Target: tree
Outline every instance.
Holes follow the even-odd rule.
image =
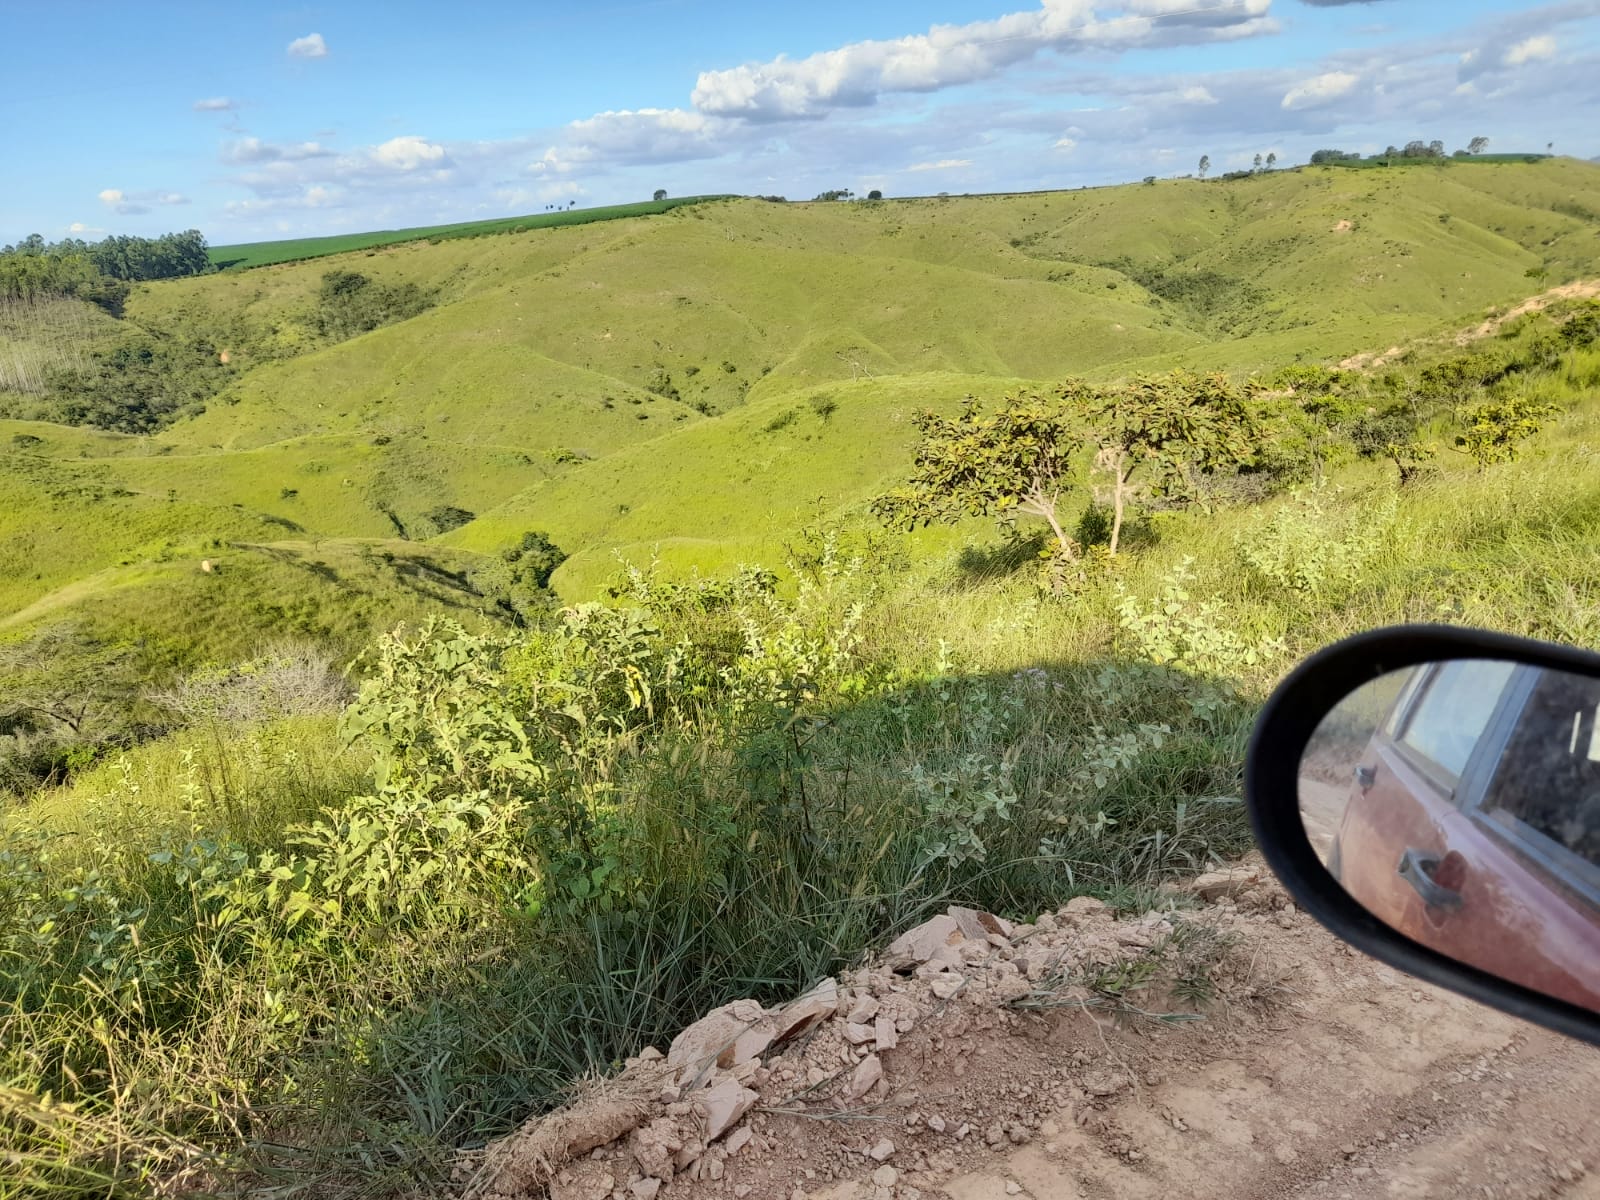
[[[1475,136],[1470,141],[1468,145],[1468,153],[1474,155],[1484,152],[1490,143],[1490,138],[1483,136]]]
[[[530,531],[525,533],[518,544],[502,553],[502,558],[509,568],[515,581],[530,589],[537,591],[547,590],[553,573],[569,556],[543,531]]]
[[[1069,418],[1063,404],[1037,395],[1020,395],[1005,398],[993,413],[985,413],[977,400],[969,396],[957,416],[949,419],[930,410],[918,414],[913,421],[921,436],[909,483],[872,501],[872,510],[890,526],[910,529],[931,524],[953,524],[966,516],[993,516],[1010,529],[1019,514],[1036,516],[1048,523],[1061,556],[1072,558],[1079,548],[1062,526],[1060,502],[1071,487],[1071,453],[1081,441],[1081,427]]]
[[[1254,170],[1258,171],[1262,168],[1263,162],[1263,157],[1259,152],[1254,155],[1253,165]]]
[[[1269,152],[1265,161],[1266,167],[1269,171],[1274,169],[1277,160],[1277,156],[1275,152]]]
[[[653,200],[657,202],[664,201],[667,197],[667,190],[658,188],[653,192]]]
[[[853,194],[849,189],[831,189],[818,194],[815,198],[818,201],[825,201],[829,202],[847,200],[851,198]]]
[[[1558,411],[1553,405],[1540,403],[1526,397],[1514,397],[1482,405],[1466,414],[1466,429],[1454,439],[1456,447],[1469,455],[1482,471],[1494,463],[1514,461],[1518,457],[1519,443],[1539,432],[1544,419]]]
[[[1152,496],[1180,502],[1192,497],[1196,473],[1209,473],[1220,467],[1243,464],[1252,457],[1259,432],[1250,403],[1224,374],[1197,376],[1184,370],[1164,376],[1140,375],[1128,384],[1097,395],[1081,383],[1068,384],[1062,395],[1086,403],[1091,435],[1099,447],[1094,467],[1110,476],[1113,516],[1108,551],[1116,555],[1127,506],[1141,486]]]
[[[881,190],[877,189],[871,189],[868,194],[867,199],[873,201],[883,200],[883,194]]]
[[[1199,178],[1204,179],[1211,166],[1211,163],[1208,155],[1203,154],[1200,158],[1198,165],[1198,172]]]

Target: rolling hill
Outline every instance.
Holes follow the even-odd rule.
[[[619,547],[689,568],[771,556],[800,521],[860,504],[903,469],[912,411],[1081,375],[1103,379],[1179,365],[1248,374],[1299,361],[1328,361],[1463,325],[1547,285],[1600,274],[1600,167],[1558,159],[1386,172],[1311,168],[1205,183],[1189,180],[1065,192],[848,203],[777,204],[745,199],[687,205],[651,215],[485,236],[371,245],[339,255],[140,286],[120,327],[199,339],[229,361],[232,382],[199,413],[146,437],[14,420],[0,422],[0,636],[21,637],[53,620],[116,622],[121,612],[204,658],[234,654],[264,623],[217,616],[201,639],[173,581],[208,556],[225,568],[205,584],[223,605],[246,603],[225,581],[283,591],[330,628],[353,629],[418,607],[417,590],[392,569],[346,569],[399,548],[457,574],[537,527],[574,555],[555,580],[569,599],[592,594]],[[419,315],[336,343],[319,336],[308,314],[331,269],[426,289],[433,305]],[[7,328],[11,349],[25,349],[26,330]],[[458,587],[451,600],[489,607]]]

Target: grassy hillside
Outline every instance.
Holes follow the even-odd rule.
[[[61,607],[135,604],[144,565],[196,561],[226,544],[328,539],[444,539],[462,552],[492,557],[530,528],[547,528],[574,558],[556,577],[564,595],[581,599],[611,574],[613,549],[706,569],[772,553],[802,520],[850,509],[894,478],[911,440],[907,417],[918,408],[1054,382],[1071,373],[1101,379],[1176,366],[1266,374],[1294,361],[1329,361],[1464,325],[1545,285],[1600,273],[1600,167],[1564,160],[1387,173],[1309,168],[1208,183],[1188,181],[1032,195],[793,205],[744,200],[685,205],[649,217],[376,246],[334,257],[140,286],[119,326],[208,348],[232,381],[196,415],[143,438],[22,422],[0,429],[0,552],[13,567],[0,582],[0,619],[18,637]],[[416,285],[433,301],[420,315],[338,342],[319,334],[314,312],[325,273],[354,270],[385,286]],[[118,323],[96,320],[96,337],[115,336]]]
[[[115,331],[176,343],[227,386],[145,436],[9,419],[0,428],[0,886],[0,1138],[16,1148],[0,1196],[265,1190],[367,1198],[440,1193],[456,1156],[731,998],[782,999],[951,901],[1024,919],[1086,891],[1134,913],[1174,903],[1159,885],[1249,845],[1238,794],[1243,743],[1262,695],[1295,659],[1339,634],[1398,620],[1453,620],[1589,646],[1600,644],[1600,310],[1590,285],[1547,290],[1600,272],[1600,167],[1555,161],[1390,172],[1326,169],[1058,194],[874,203],[694,205],[638,220],[397,246],[140,288]],[[1255,422],[1242,458],[1189,478],[1203,504],[1145,495],[1112,557],[1081,430],[1061,435],[1072,489],[1060,512],[1084,546],[1047,578],[1032,543],[975,518],[906,536],[863,513],[864,502],[910,472],[919,408],[1181,366],[1250,382],[1211,384]],[[412,316],[339,340],[318,314],[332,269],[426,300]],[[615,550],[640,564],[610,604],[579,604],[616,579]]]

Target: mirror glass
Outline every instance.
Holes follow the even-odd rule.
[[[1600,725],[1600,679],[1509,662],[1465,659],[1432,663],[1378,677],[1338,703],[1323,720],[1300,760],[1298,804],[1312,845],[1342,887],[1375,917],[1415,941],[1509,981],[1600,1012]]]

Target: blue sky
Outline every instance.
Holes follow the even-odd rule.
[[[1452,150],[1481,134],[1497,149],[1544,148],[1586,157],[1600,154],[1600,0],[1542,5],[1404,0],[934,0],[869,4],[822,0],[783,4],[634,0],[269,5],[11,0],[4,21],[12,52],[0,108],[0,239],[200,228],[213,243],[424,224],[647,198],[651,191],[773,193],[805,199],[830,186],[897,195],[1072,186],[1191,172],[1203,152],[1219,172],[1271,151],[1288,164],[1323,146],[1365,150],[1439,137]]]

